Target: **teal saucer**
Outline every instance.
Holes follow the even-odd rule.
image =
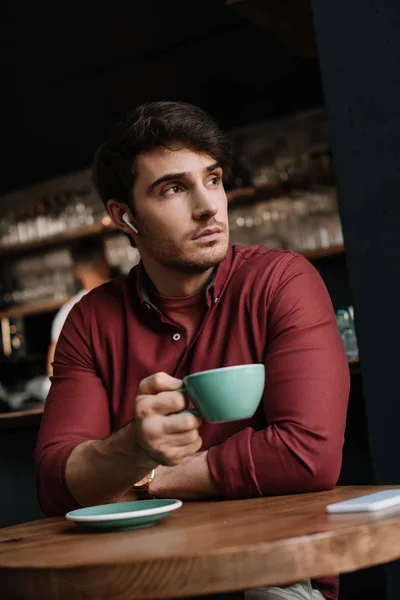
[[[171,499],[151,499],[151,500],[124,502],[95,506],[79,509],[69,512],[65,515],[67,519],[83,526],[97,529],[114,530],[133,529],[147,527],[152,525],[164,518],[171,512],[181,507],[183,503],[179,500]]]

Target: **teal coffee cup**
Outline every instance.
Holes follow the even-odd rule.
[[[248,364],[221,368],[190,374],[184,378],[184,387],[177,390],[190,396],[197,410],[185,409],[197,415],[211,423],[216,423],[247,419],[253,416],[261,400],[264,388],[265,378],[265,369],[263,364]]]

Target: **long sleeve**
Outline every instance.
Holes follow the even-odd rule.
[[[47,516],[61,515],[79,506],[68,490],[65,479],[66,464],[73,449],[84,440],[102,439],[110,435],[110,410],[107,392],[101,379],[96,372],[94,361],[87,339],[84,316],[80,304],[76,304],[67,319],[57,346],[54,364],[54,374],[50,391],[47,399],[35,453],[37,487],[40,505]]]
[[[220,444],[209,449],[208,456],[209,467],[221,494],[227,498],[241,498],[325,490],[335,486],[340,473],[349,390],[349,369],[330,298],[323,282],[314,267],[304,259],[295,255],[286,268],[277,285],[267,312],[268,337],[265,357],[266,383],[263,398],[263,410],[267,427],[257,431],[249,427],[237,433]]]

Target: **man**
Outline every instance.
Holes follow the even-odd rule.
[[[116,227],[130,235],[141,253],[141,263],[128,274],[91,292],[72,308],[57,346],[51,390],[48,397],[36,451],[38,492],[43,509],[48,515],[59,515],[81,506],[106,503],[143,495],[143,487],[155,497],[202,498],[242,498],[325,490],[335,486],[340,470],[349,386],[348,366],[328,292],[314,268],[298,254],[259,247],[229,247],[227,204],[222,178],[229,172],[230,148],[226,139],[207,113],[191,105],[158,101],[141,106],[116,127],[107,142],[96,153],[93,168],[95,184]],[[189,413],[176,414],[185,407],[185,397],[177,391],[185,374],[218,367],[255,362],[265,363],[266,383],[262,402],[253,419],[211,426]],[[265,598],[310,598],[310,581],[278,590],[262,590]],[[337,599],[337,580],[313,581],[312,598]]]
[[[51,331],[51,342],[48,349],[47,366],[48,375],[52,377],[53,371],[53,362],[56,344],[60,335],[65,321],[71,309],[86,293],[108,281],[111,279],[111,271],[104,252],[103,242],[101,238],[83,238],[75,243],[72,248],[71,253],[74,266],[74,275],[81,283],[82,289],[60,308],[53,320]]]

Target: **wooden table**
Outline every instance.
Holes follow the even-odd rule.
[[[325,511],[326,504],[383,489],[374,487],[348,487],[320,493],[239,501],[185,503],[183,507],[155,526],[145,529],[109,533],[89,532],[62,518],[49,519],[23,524],[0,530],[0,589],[2,598],[30,600],[102,600],[163,599],[232,591],[255,587],[288,583],[308,577],[312,578],[352,571],[400,558],[400,508],[381,514],[328,515]]]

